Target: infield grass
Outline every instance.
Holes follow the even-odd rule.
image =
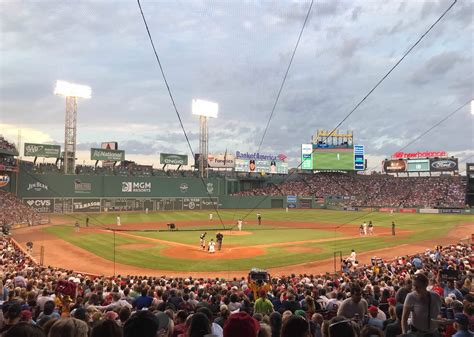
[[[115,238],[116,262],[146,268],[185,272],[200,271],[228,271],[247,270],[253,267],[267,268],[280,267],[319,260],[332,257],[334,252],[341,252],[346,257],[354,248],[358,253],[443,237],[451,229],[458,223],[474,222],[474,216],[466,215],[418,214],[395,214],[391,217],[388,213],[349,212],[325,210],[291,210],[288,214],[283,210],[258,210],[262,214],[263,226],[256,225],[256,211],[244,210],[218,210],[226,228],[232,227],[237,219],[248,214],[242,230],[251,232],[251,235],[237,236],[224,235],[224,246],[248,246],[289,243],[286,245],[264,247],[264,254],[250,258],[225,260],[188,259],[178,256],[172,257],[161,254],[161,250],[170,246],[165,242],[153,242],[143,239],[139,236],[198,246],[200,231],[205,228],[209,229],[207,238],[214,237],[216,232],[224,229],[215,213],[213,222],[208,221],[209,211],[192,211],[144,213],[121,213],[122,229],[126,229],[128,224],[144,223],[146,228],[158,228],[154,223],[160,222],[163,230],[163,222],[175,222],[180,230],[156,232],[132,231],[133,237],[128,237],[117,234]],[[85,215],[61,216],[65,225],[44,228],[47,232],[112,262],[114,249],[113,236],[110,232],[82,232],[78,235],[74,235],[73,224],[77,220],[84,225]],[[398,230],[411,230],[412,234],[405,236],[361,237],[344,238],[343,234],[326,225],[337,225],[341,227],[359,224],[371,220],[374,224],[376,233],[378,227],[389,227],[394,220]],[[104,214],[89,214],[91,228],[103,229],[107,226],[115,228],[116,213]],[[319,248],[303,252],[290,251],[285,248],[297,246]],[[144,250],[127,248],[127,244],[145,244],[152,245]],[[307,227],[309,223],[314,223],[314,228],[306,228],[300,225],[303,221]],[[294,243],[295,241],[324,240],[324,242],[312,242]],[[180,223],[184,224],[192,221],[192,227],[180,227]],[[265,221],[276,221],[272,224],[265,224]]]

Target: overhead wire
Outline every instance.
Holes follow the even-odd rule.
[[[457,0],[455,0],[430,26],[417,40],[402,56],[390,69],[369,91],[350,111],[336,126],[326,137],[326,141],[330,134],[331,134],[349,118],[362,104],[375,90],[385,80],[410,53],[428,34],[446,15],[453,7],[457,2]],[[291,175],[295,173],[308,158],[303,158],[301,162],[295,169],[295,170],[284,179],[283,183],[288,180]],[[268,196],[266,198],[259,201],[256,206],[249,212],[245,215],[244,219],[263,203]],[[316,151],[313,149],[313,153]]]
[[[174,98],[172,93],[166,76],[161,62],[156,49],[152,36],[147,22],[141,5],[140,0],[137,0],[138,5],[147,33],[150,42],[158,65],[165,84],[176,115],[185,138],[188,146],[193,158],[195,158],[194,152],[191,145],[189,138],[183,124],[181,116],[179,112]],[[207,193],[210,201],[218,217],[222,227],[225,229],[225,225],[216,205],[214,204],[212,194],[208,191],[206,183],[202,177],[200,177],[204,189]]]

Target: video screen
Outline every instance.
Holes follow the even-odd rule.
[[[327,149],[314,149],[313,154],[313,170],[354,170],[354,155],[353,148],[331,148]]]

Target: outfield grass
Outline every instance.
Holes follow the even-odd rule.
[[[152,243],[152,247],[146,249],[146,254],[141,250],[121,248],[115,250],[116,262],[145,268],[182,271],[224,271],[245,270],[257,266],[263,268],[281,267],[328,258],[336,251],[341,251],[344,256],[348,255],[351,249],[355,249],[359,253],[381,248],[394,247],[403,244],[439,238],[459,223],[474,221],[474,216],[431,214],[396,214],[392,216],[386,213],[348,212],[324,210],[292,210],[288,213],[281,210],[260,210],[264,225],[245,224],[243,230],[252,231],[252,235],[238,236],[224,236],[224,245],[239,246],[248,246],[288,242],[288,246],[295,246],[290,242],[323,239],[330,239],[325,242],[302,243],[297,245],[303,247],[316,247],[320,250],[301,252],[288,252],[281,246],[277,246],[264,248],[265,254],[250,258],[226,260],[189,260],[184,257],[171,257],[162,255],[160,250],[169,247],[166,243],[152,242],[135,237],[126,237],[117,234],[115,240],[116,247],[127,244]],[[114,252],[113,235],[108,233],[93,233],[81,232],[79,236],[73,234],[73,223],[77,220],[84,224],[85,215],[69,217],[66,225],[44,228],[47,232],[103,258],[112,261]],[[368,237],[336,240],[341,234],[330,230],[298,228],[298,222],[309,222],[345,225],[350,224],[357,225],[370,219],[378,227],[390,227],[392,220],[396,222],[398,231],[404,229],[412,231],[411,236],[383,237]],[[121,213],[121,221],[125,228],[127,223],[178,222],[201,220],[203,223],[189,229],[194,229],[211,226],[208,220],[209,211],[189,211],[173,212],[169,211],[145,214],[137,213]],[[152,232],[134,231],[129,234],[199,246],[199,231],[179,230],[171,232]],[[115,224],[116,213],[89,215],[91,226],[101,228],[106,224]],[[219,213],[226,227],[232,226],[235,219],[247,215],[250,210],[220,210]],[[265,225],[266,220],[285,222],[287,227]],[[256,212],[252,212],[247,220],[255,221]],[[211,225],[218,228],[223,227],[214,219]],[[208,238],[215,236],[216,231],[208,231]]]

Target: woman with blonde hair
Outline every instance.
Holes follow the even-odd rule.
[[[88,337],[89,328],[87,324],[83,321],[73,318],[61,318],[52,325],[48,335],[48,337]]]

